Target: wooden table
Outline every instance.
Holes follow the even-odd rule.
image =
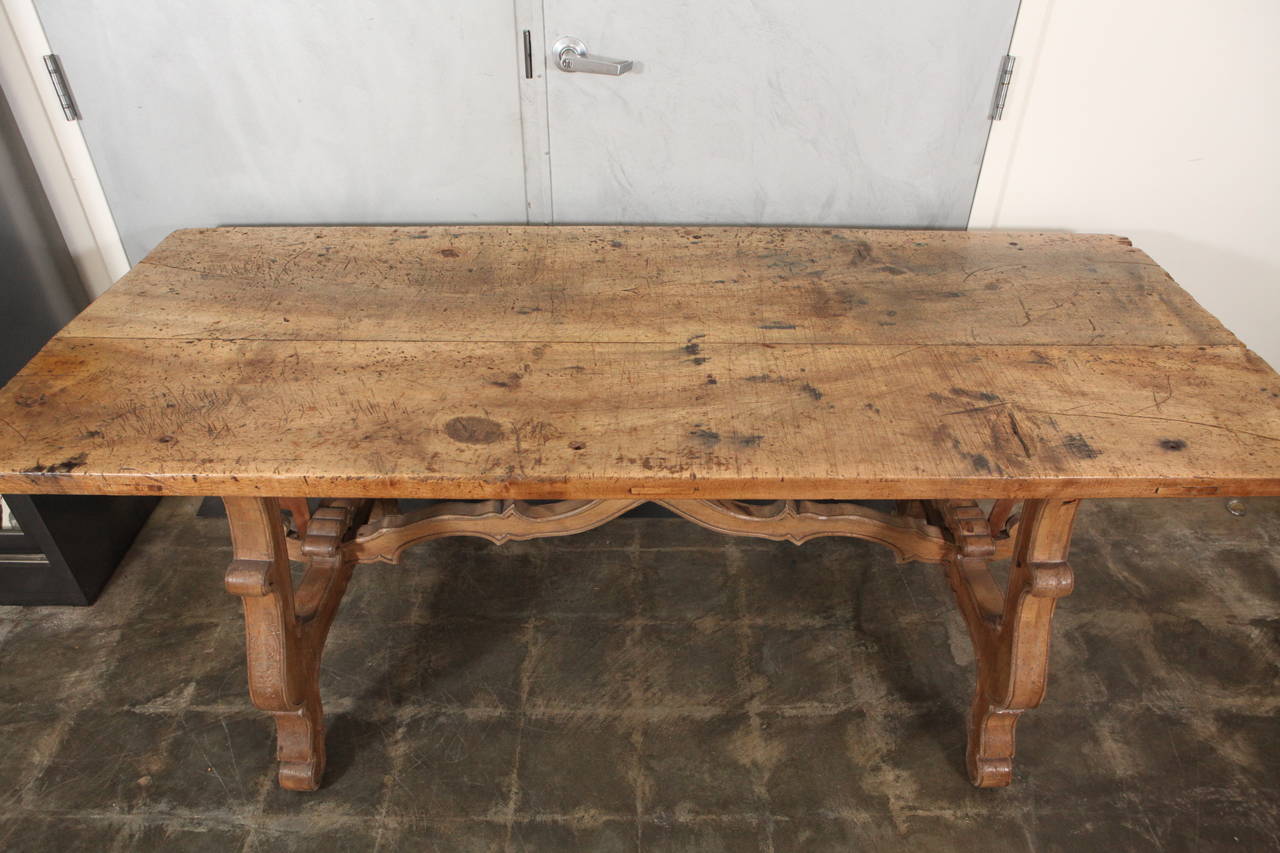
[[[331,228],[192,229],[175,233],[61,333],[0,393],[0,491],[224,496],[235,550],[225,586],[244,602],[251,700],[277,720],[281,785],[313,790],[324,772],[324,729],[317,677],[324,640],[355,563],[395,561],[409,545],[445,535],[483,536],[497,542],[586,531],[650,500],[715,531],[796,542],[830,534],[879,541],[903,559],[942,564],[971,634],[979,670],[968,735],[968,770],[975,784],[994,787],[1011,781],[1015,721],[1044,696],[1052,610],[1074,585],[1066,551],[1080,498],[1280,494],[1280,378],[1123,237],[1089,235],[750,228],[499,227]],[[989,563],[1012,555],[1007,591],[994,583]],[[401,514],[394,498],[442,499],[426,509]],[[894,514],[850,502],[859,499],[897,500]],[[290,558],[306,564],[300,584],[291,584]],[[312,515],[304,497],[325,498]]]

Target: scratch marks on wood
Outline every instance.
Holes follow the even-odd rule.
[[[6,419],[0,418],[0,424],[2,424],[14,432],[20,439],[25,441],[26,437],[24,433]]]
[[[1174,397],[1174,392],[1171,377],[1165,376],[1165,388],[1162,397],[1154,388],[1152,391],[1152,403],[1136,410],[1130,414],[1135,415],[1153,409],[1160,412],[1162,406]]]
[[[1029,445],[1021,430],[1020,426],[1014,413],[1010,410],[1008,417],[1011,431],[1019,443],[1025,456],[1030,459],[1032,455]]]
[[[1224,431],[1237,436],[1248,436],[1272,442],[1280,442],[1280,436],[1271,435],[1233,427],[1222,424],[1189,419],[1117,412],[1087,412],[1079,411],[1080,406],[1064,412],[1058,411],[1036,410],[1036,414],[1111,419],[1126,419],[1147,420],[1180,423]]]
[[[939,417],[947,417],[957,415],[975,413],[1008,406],[1008,402],[1003,401],[987,405],[972,407],[950,411],[942,413]]]

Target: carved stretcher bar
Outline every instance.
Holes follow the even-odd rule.
[[[821,535],[878,541],[904,560],[940,565],[970,630],[978,669],[968,734],[968,773],[980,787],[1010,783],[1016,720],[1044,696],[1052,613],[1074,583],[1066,555],[1078,504],[1085,498],[1280,494],[1280,378],[1128,241],[1113,236],[755,228],[427,227],[423,228],[227,228],[176,232],[55,338],[0,394],[0,492],[223,495],[235,552],[224,583],[244,605],[251,699],[276,718],[282,786],[317,788],[324,768],[324,726],[317,676],[325,638],[355,564],[396,561],[406,548],[440,536],[481,536],[495,542],[584,532],[650,500],[715,531],[801,543]],[[436,498],[427,508],[401,513],[395,498]],[[1012,558],[1007,586],[996,585],[990,563]],[[853,502],[864,499],[896,500],[894,513]],[[293,585],[289,560],[303,563],[302,581]]]

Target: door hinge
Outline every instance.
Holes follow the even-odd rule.
[[[1002,60],[998,77],[990,114],[990,120],[998,120],[1002,119],[1016,59],[1013,55],[1005,55]]]
[[[43,60],[65,116],[68,121],[75,121],[80,119],[81,115],[73,97],[59,58],[53,54],[43,56]]]

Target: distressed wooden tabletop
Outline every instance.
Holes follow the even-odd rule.
[[[0,394],[0,492],[562,498],[566,497],[897,498],[1280,494],[1280,378],[1129,241],[1114,236],[783,228],[593,227],[227,228],[177,231],[63,331]]]

